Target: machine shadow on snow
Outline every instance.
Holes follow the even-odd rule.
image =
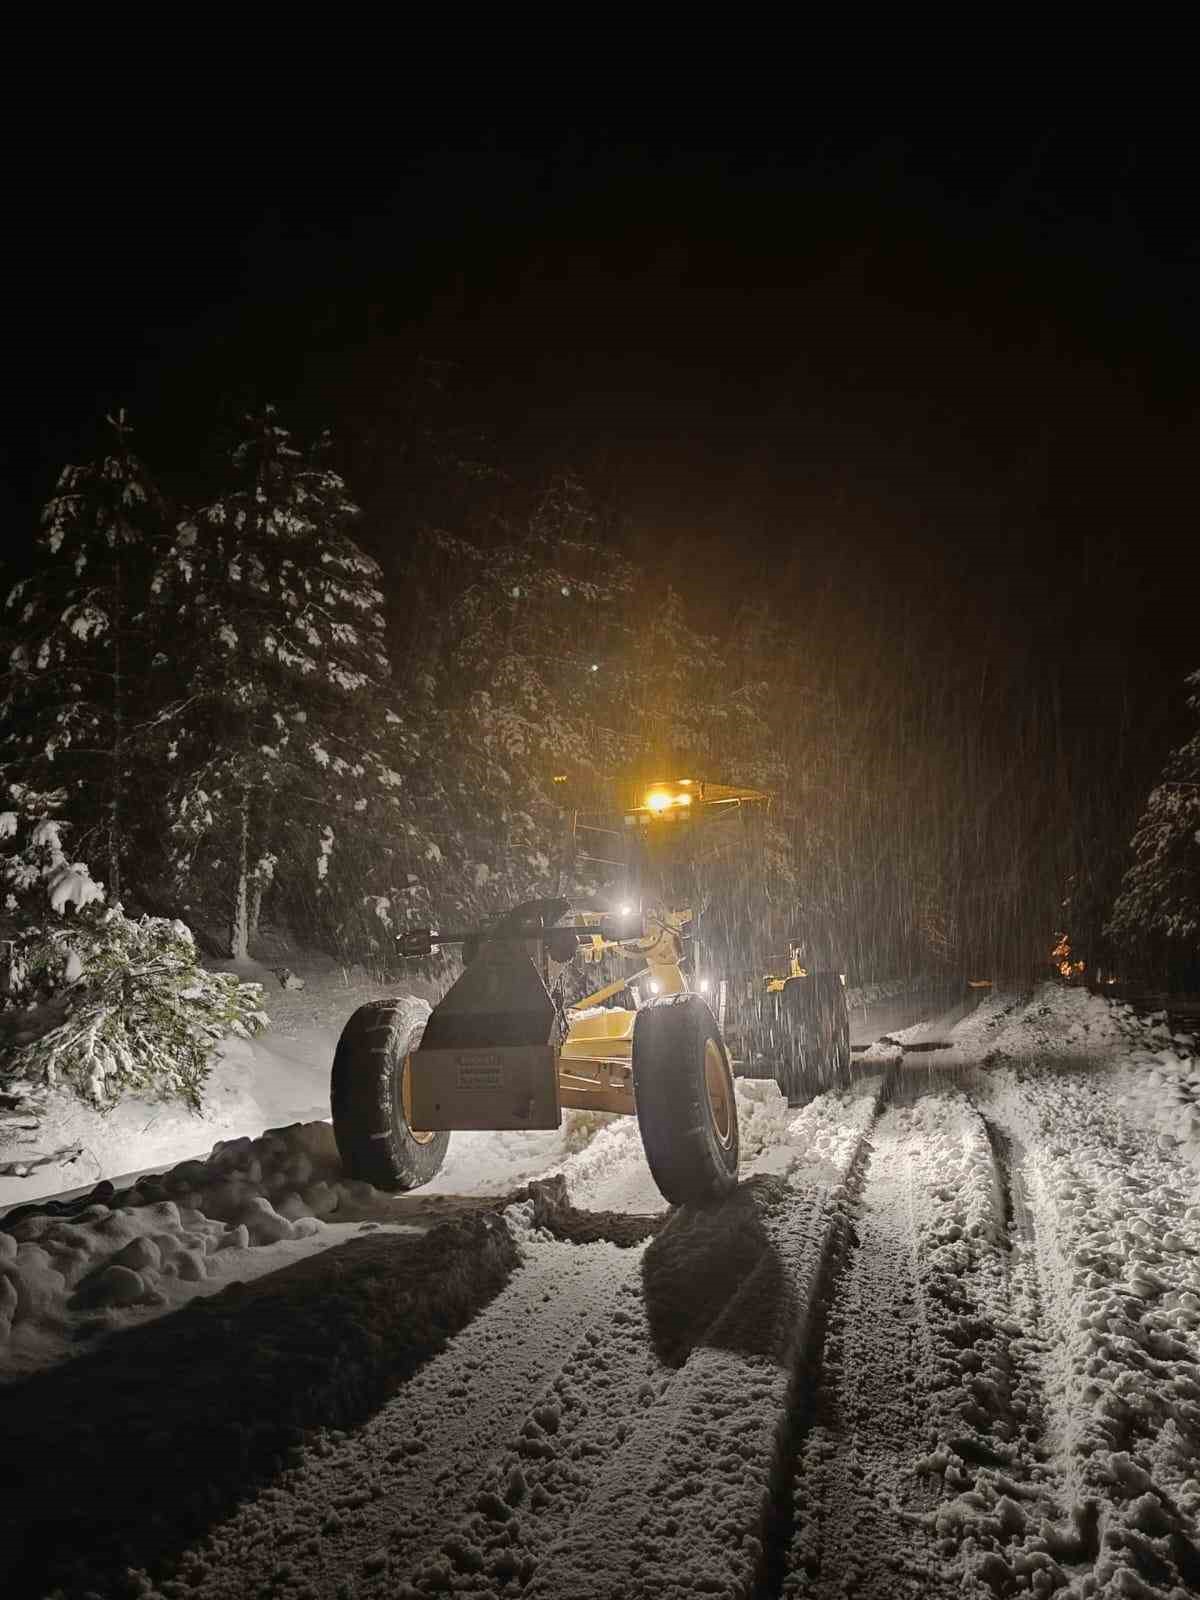
[[[34,1376],[5,1392],[0,1469],[6,1488],[0,1507],[0,1593],[14,1597],[60,1587],[66,1597],[103,1590],[128,1567],[154,1567],[178,1553],[284,1465],[290,1451],[315,1429],[360,1425],[501,1290],[519,1260],[510,1231],[493,1215],[453,1221],[423,1234],[370,1233],[248,1284],[238,1284],[139,1329],[126,1330],[73,1361]]]
[[[696,1348],[723,1348],[744,1355],[775,1356],[782,1347],[781,1321],[789,1316],[790,1282],[763,1219],[786,1200],[787,1188],[778,1178],[755,1175],[718,1203],[681,1207],[647,1248],[642,1265],[643,1288],[649,1332],[657,1356],[666,1366],[681,1367]]]

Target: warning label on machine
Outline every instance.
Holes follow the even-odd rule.
[[[410,1065],[411,1125],[418,1130],[453,1130],[551,1129],[560,1127],[561,1116],[558,1093],[558,1051],[548,1044],[473,1048],[420,1048],[413,1052]]]
[[[481,1053],[468,1056],[460,1055],[457,1062],[457,1085],[460,1090],[483,1091],[500,1089],[503,1085],[503,1067],[497,1055]]]

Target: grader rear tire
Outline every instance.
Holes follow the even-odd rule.
[[[387,1191],[408,1191],[429,1182],[441,1168],[449,1141],[449,1132],[413,1133],[407,1111],[406,1067],[409,1055],[419,1044],[431,1008],[413,996],[365,1004],[353,1014],[339,1038],[332,1070],[331,1093],[334,1131],[345,1175]]]
[[[779,998],[782,1041],[776,1081],[791,1105],[802,1105],[824,1091],[844,1085],[849,1079],[851,1059],[848,1010],[844,987],[837,973],[820,972],[787,981]]]
[[[737,1180],[739,1141],[734,1085],[729,1060],[716,1020],[704,1000],[693,993],[656,999],[636,1014],[632,1048],[633,1080],[639,1126],[648,1164],[659,1190],[672,1205],[711,1200],[733,1189]]]

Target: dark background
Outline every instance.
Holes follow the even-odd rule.
[[[453,74],[350,75],[332,63],[327,74],[230,78],[216,97],[204,81],[59,77],[52,116],[10,109],[9,427],[3,508],[17,562],[60,465],[96,448],[104,411],[128,405],[143,452],[168,485],[186,494],[216,459],[229,417],[268,398],[299,431],[329,423],[343,438],[368,546],[398,556],[420,511],[405,473],[419,425],[460,428],[514,477],[570,464],[621,509],[628,539],[649,564],[671,570],[701,623],[719,629],[736,595],[764,585],[799,629],[832,614],[850,643],[909,627],[935,670],[1053,685],[1069,724],[1134,720],[1163,748],[1181,724],[1184,673],[1196,666],[1197,228],[1187,99],[1137,65],[1075,90],[1011,79],[989,97],[972,80],[953,104],[916,92],[884,104],[856,74],[807,73],[796,83],[695,81],[682,98],[632,97],[619,74],[603,96],[501,77],[482,93]]]

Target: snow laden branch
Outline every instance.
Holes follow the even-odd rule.
[[[0,880],[5,885],[5,908],[18,931],[5,942],[0,987],[0,1019],[5,1047],[0,1082],[20,1081],[67,1089],[96,1107],[109,1108],[127,1093],[183,1101],[198,1111],[212,1052],[226,1033],[248,1036],[267,1024],[259,1007],[260,987],[201,968],[191,932],[182,922],[150,917],[132,920],[118,906],[106,907],[104,886],[93,879],[85,863],[70,860],[62,846],[62,823],[50,816],[22,817],[21,810],[54,797],[9,789],[17,808],[0,813]]]
[[[68,1088],[90,1104],[107,1109],[128,1093],[164,1100],[179,1099],[199,1112],[213,1052],[228,1033],[247,1038],[268,1024],[260,1006],[261,986],[242,982],[233,975],[203,970],[189,929],[181,922],[158,918],[129,919],[116,907],[104,910],[93,904],[68,924],[31,929],[18,941],[26,993],[45,997],[37,1010],[61,1018],[38,1037],[20,1044],[5,1067],[6,1077]]]

